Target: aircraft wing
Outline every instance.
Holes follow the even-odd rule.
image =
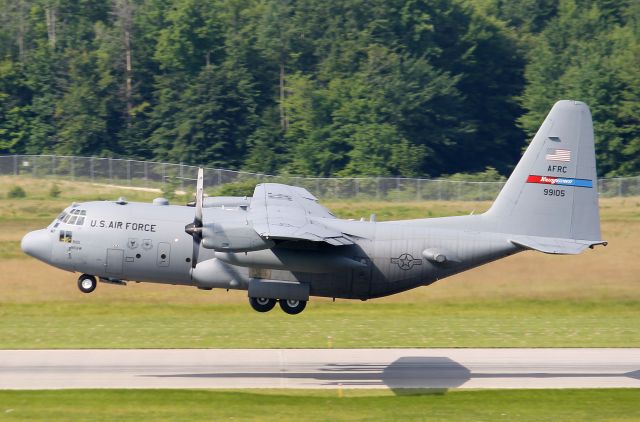
[[[337,218],[325,208],[319,204],[317,198],[305,189],[298,187],[273,183],[264,183],[256,186],[251,203],[248,209],[248,219],[257,233],[262,237],[275,239],[301,240],[323,242],[336,246],[353,244],[352,240],[345,234],[322,224],[322,220],[328,218],[332,219]]]

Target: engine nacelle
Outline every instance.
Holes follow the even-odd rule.
[[[232,271],[222,262],[216,259],[209,259],[198,263],[196,267],[191,270],[191,277],[197,287],[208,289],[213,288],[238,289],[247,288],[248,280],[244,280]]]

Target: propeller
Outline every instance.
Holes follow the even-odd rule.
[[[199,251],[202,238],[203,216],[203,168],[199,168],[198,171],[196,191],[195,210],[195,214],[193,222],[185,226],[185,232],[193,237],[193,248],[191,264],[194,269],[197,264]]]

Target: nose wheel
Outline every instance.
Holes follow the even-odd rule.
[[[94,291],[97,285],[97,282],[95,277],[91,275],[83,274],[78,279],[78,287],[81,292],[86,293],[90,293]]]

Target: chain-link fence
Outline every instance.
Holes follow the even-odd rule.
[[[284,176],[276,176],[211,168],[205,168],[205,187],[209,190],[229,183],[278,182],[304,187],[321,199],[372,199],[398,201],[444,200],[494,200],[505,182],[481,182],[389,177],[339,178],[319,178]],[[194,189],[198,166],[109,158],[46,155],[9,155],[0,157],[0,175],[25,175],[31,177],[77,180],[137,187],[161,188],[163,183],[171,182],[179,189],[190,191]],[[599,179],[598,184],[600,195],[604,197],[640,196],[640,176],[632,177]]]

